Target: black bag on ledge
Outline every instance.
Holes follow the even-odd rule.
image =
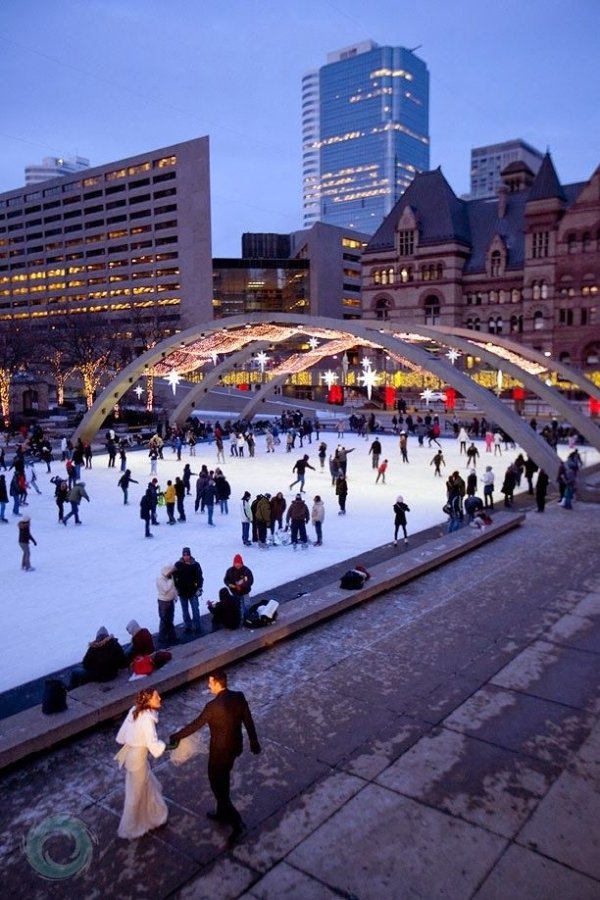
[[[67,690],[65,685],[60,679],[47,679],[44,684],[42,703],[42,713],[49,715],[67,710]]]

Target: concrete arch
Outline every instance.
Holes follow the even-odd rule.
[[[445,326],[436,326],[436,331],[442,334],[451,334],[464,338],[480,347],[482,343],[490,343],[506,349],[517,356],[538,364],[549,371],[555,371],[566,380],[571,382],[590,397],[600,400],[600,387],[598,387],[581,372],[570,367],[569,365],[556,360],[551,361],[541,353],[533,349],[517,343],[502,335],[489,335],[487,341],[485,333],[460,328]]]
[[[229,357],[211,370],[205,377],[200,384],[195,385],[170,416],[171,421],[179,425],[189,417],[203,397],[214,387],[218,385],[221,377],[237,367],[242,365],[256,352],[267,348],[268,344],[264,342],[258,342],[248,346]]]
[[[502,357],[485,347],[478,346],[474,348],[473,343],[452,334],[442,338],[435,328],[421,327],[420,332],[446,344],[465,353],[473,353],[475,348],[478,356],[496,368],[500,368],[520,381],[533,393],[563,415],[565,419],[585,437],[591,445],[600,450],[600,430],[591,420],[584,416],[554,388],[545,384],[543,380],[537,376],[529,373],[508,359]]]
[[[106,416],[127,390],[139,379],[159,368],[166,374],[169,370],[193,371],[195,358],[208,359],[211,352],[234,354],[240,352],[250,353],[263,342],[270,344],[314,334],[325,340],[344,339],[356,344],[384,348],[395,359],[405,359],[454,386],[516,440],[531,457],[552,477],[556,476],[560,461],[552,449],[518,416],[487,390],[478,385],[448,361],[432,356],[422,347],[399,334],[397,322],[393,329],[381,321],[341,320],[323,317],[309,317],[279,313],[270,315],[254,314],[205,323],[170,337],[129,364],[101,394],[77,428],[74,438],[91,439],[101,426]],[[409,325],[410,333],[434,339],[439,337],[435,328],[426,329]],[[274,387],[271,381],[249,405],[258,404],[267,393],[272,393]],[[209,388],[205,383],[194,389],[196,403]],[[233,356],[229,356],[221,365],[221,372],[230,370]],[[214,370],[208,377],[218,380],[218,374]],[[322,356],[328,355],[324,343]],[[184,407],[189,398],[179,406]]]

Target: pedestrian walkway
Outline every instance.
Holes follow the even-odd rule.
[[[573,511],[561,510],[554,500],[543,515],[530,513],[523,527],[429,574],[230,669],[231,687],[243,689],[251,704],[264,753],[257,757],[246,752],[235,766],[232,793],[248,827],[246,838],[230,851],[226,834],[204,817],[212,802],[202,756],[177,769],[165,757],[153,764],[171,810],[168,824],[133,844],[117,839],[116,829],[123,798],[123,778],[114,763],[116,725],[110,725],[0,776],[2,843],[0,886],[14,898],[80,897],[231,898],[448,898],[485,900],[600,897],[600,566],[597,553],[600,513],[597,504],[577,504]],[[208,698],[204,685],[196,684],[165,697],[158,733],[165,735],[191,719]]]

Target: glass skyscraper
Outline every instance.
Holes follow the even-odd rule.
[[[429,75],[426,65],[412,51],[399,47],[379,46],[370,40],[328,55],[328,62],[319,70],[308,73],[303,80],[302,110],[303,116],[303,197],[305,226],[319,221],[371,234],[376,230],[416,174],[429,168]]]

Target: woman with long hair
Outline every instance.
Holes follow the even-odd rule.
[[[118,829],[119,837],[131,840],[140,837],[148,831],[164,824],[168,816],[168,809],[163,797],[160,784],[151,770],[148,759],[149,752],[156,758],[162,755],[166,748],[165,742],[158,739],[156,729],[161,701],[160,695],[155,689],[142,689],[136,696],[135,705],[131,708],[116,737],[116,742],[123,745],[115,757],[120,767],[125,767],[126,772],[124,808]]]

